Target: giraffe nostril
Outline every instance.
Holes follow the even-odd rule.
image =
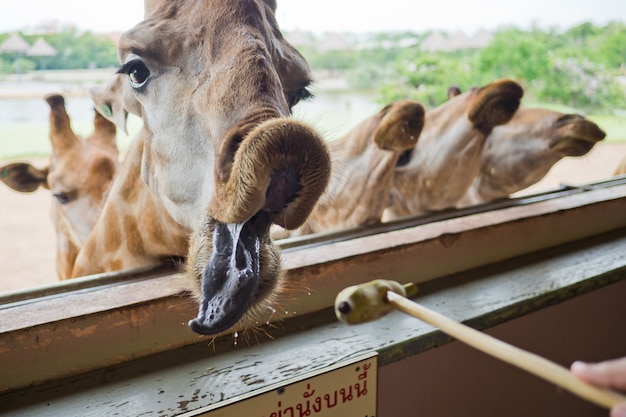
[[[284,209],[287,205],[296,199],[302,187],[300,183],[300,171],[295,164],[291,164],[281,169],[277,170],[273,173],[268,187],[266,193],[266,200],[264,210],[273,213],[277,213]]]
[[[221,166],[217,167],[215,196],[212,200],[210,209],[213,217],[223,223],[235,223],[245,221],[260,211],[269,214],[271,222],[288,229],[294,229],[303,224],[327,185],[330,174],[330,158],[324,139],[307,125],[292,120],[273,118],[262,122],[246,133],[236,149],[233,161],[228,158],[234,148],[232,144],[223,144],[218,158]],[[227,182],[221,181],[220,175],[228,175]],[[233,138],[234,131],[225,139],[236,142]],[[238,130],[239,134],[247,130],[243,127]]]
[[[231,173],[234,161],[235,155],[237,151],[244,139],[245,133],[238,131],[236,131],[225,139],[221,147],[220,153],[216,163],[216,172],[220,180],[224,182],[228,181]]]

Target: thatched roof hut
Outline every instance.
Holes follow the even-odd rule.
[[[0,46],[0,53],[23,53],[27,52],[30,47],[30,44],[18,34],[14,33],[9,36]]]
[[[26,54],[29,56],[41,57],[48,56],[54,56],[57,54],[57,50],[54,48],[42,38],[40,36],[35,42],[27,51]]]

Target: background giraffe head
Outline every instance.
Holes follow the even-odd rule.
[[[0,179],[11,188],[20,192],[32,192],[41,187],[51,190],[53,198],[51,209],[51,218],[55,226],[57,239],[57,271],[60,278],[64,279],[70,276],[78,250],[82,247],[97,219],[104,199],[118,168],[118,149],[116,145],[116,127],[96,111],[94,118],[94,131],[84,139],[73,132],[66,109],[64,97],[54,94],[45,98],[50,108],[50,127],[49,136],[52,147],[52,152],[48,166],[40,169],[26,162],[13,163],[0,168]]]

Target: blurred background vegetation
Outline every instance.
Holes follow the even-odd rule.
[[[585,23],[563,30],[534,27],[527,29],[503,27],[497,31],[478,33],[471,39],[461,33],[429,32],[401,32],[368,34],[287,32],[285,36],[307,59],[318,82],[312,88],[318,99],[311,101],[317,108],[308,107],[306,102],[296,107],[295,115],[304,114],[305,120],[318,126],[331,140],[390,101],[405,98],[417,99],[430,109],[446,101],[448,87],[455,84],[464,91],[506,77],[516,80],[525,88],[524,104],[528,106],[547,107],[564,112],[585,114],[607,131],[607,142],[626,142],[626,23],[614,22],[602,26]],[[80,118],[74,115],[78,107],[88,108],[86,90],[92,84],[109,78],[118,65],[115,43],[120,35],[98,34],[69,27],[46,34],[17,33],[31,46],[41,38],[56,50],[55,56],[31,56],[27,53],[0,53],[0,100],[11,110],[17,100],[36,99],[43,119],[33,120],[35,111],[28,107],[28,116],[0,117],[0,156],[48,152],[46,109],[38,86],[34,93],[27,90],[28,81],[46,83],[63,74],[63,90],[70,96],[85,97],[70,109],[74,122],[86,131],[90,125],[90,113]],[[11,36],[15,33],[0,33],[0,46]],[[86,72],[101,78],[79,78]],[[18,70],[23,77],[15,77]]]
[[[351,50],[320,51],[313,47],[299,48],[314,68],[345,72],[353,88],[376,88],[381,103],[409,96],[431,106],[439,105],[446,97],[447,87],[457,85],[464,91],[474,86],[480,86],[499,78],[510,77],[521,83],[525,88],[528,99],[574,107],[585,112],[621,114],[626,110],[626,25],[620,21],[603,26],[585,23],[561,32],[536,28],[528,30],[505,28],[492,33],[490,42],[483,47],[433,51],[422,47],[429,34],[402,33],[373,35],[367,41],[368,48],[355,48]],[[412,38],[415,44],[405,46]],[[442,34],[451,39],[451,34]]]
[[[66,28],[58,33],[48,34],[31,34],[17,33],[32,46],[38,38],[42,38],[58,52],[55,56],[40,57],[23,55],[17,56],[13,54],[0,54],[0,74],[10,74],[15,72],[16,60],[19,60],[19,68],[23,72],[45,69],[50,70],[85,69],[105,68],[118,65],[116,49],[113,39],[108,36]],[[0,36],[0,45],[11,35],[3,32]]]
[[[351,88],[375,91],[380,104],[407,97],[419,100],[429,106],[439,105],[445,98],[448,86],[457,85],[464,90],[485,84],[498,78],[509,77],[523,84],[528,94],[536,100],[559,104],[594,113],[610,113],[626,110],[626,23],[616,22],[602,26],[584,23],[564,31],[535,28],[528,30],[504,28],[490,34],[490,42],[483,47],[472,47],[449,50],[434,50],[424,47],[424,41],[433,33],[381,33],[359,36],[347,34],[338,35],[341,45],[328,46],[309,33],[307,42],[292,41],[307,59],[313,69],[346,78]],[[111,37],[69,29],[57,33],[38,35],[19,34],[31,44],[40,36],[59,52],[55,56],[43,57],[18,56],[20,71],[107,68],[118,64],[114,41]],[[16,57],[9,54],[0,54],[0,75],[15,72]],[[0,33],[0,44],[10,35]]]

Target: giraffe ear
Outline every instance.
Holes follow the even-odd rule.
[[[40,187],[49,188],[47,182],[48,168],[39,169],[27,163],[13,163],[0,168],[0,180],[2,181],[8,186],[16,191],[26,193],[35,191]]]
[[[112,122],[126,133],[128,134],[126,124],[129,111],[134,114],[141,116],[141,109],[132,94],[128,98],[124,86],[124,80],[125,76],[121,74],[117,74],[112,80],[107,83],[94,86],[90,90],[90,94],[95,104],[95,109],[103,116],[107,119]]]

